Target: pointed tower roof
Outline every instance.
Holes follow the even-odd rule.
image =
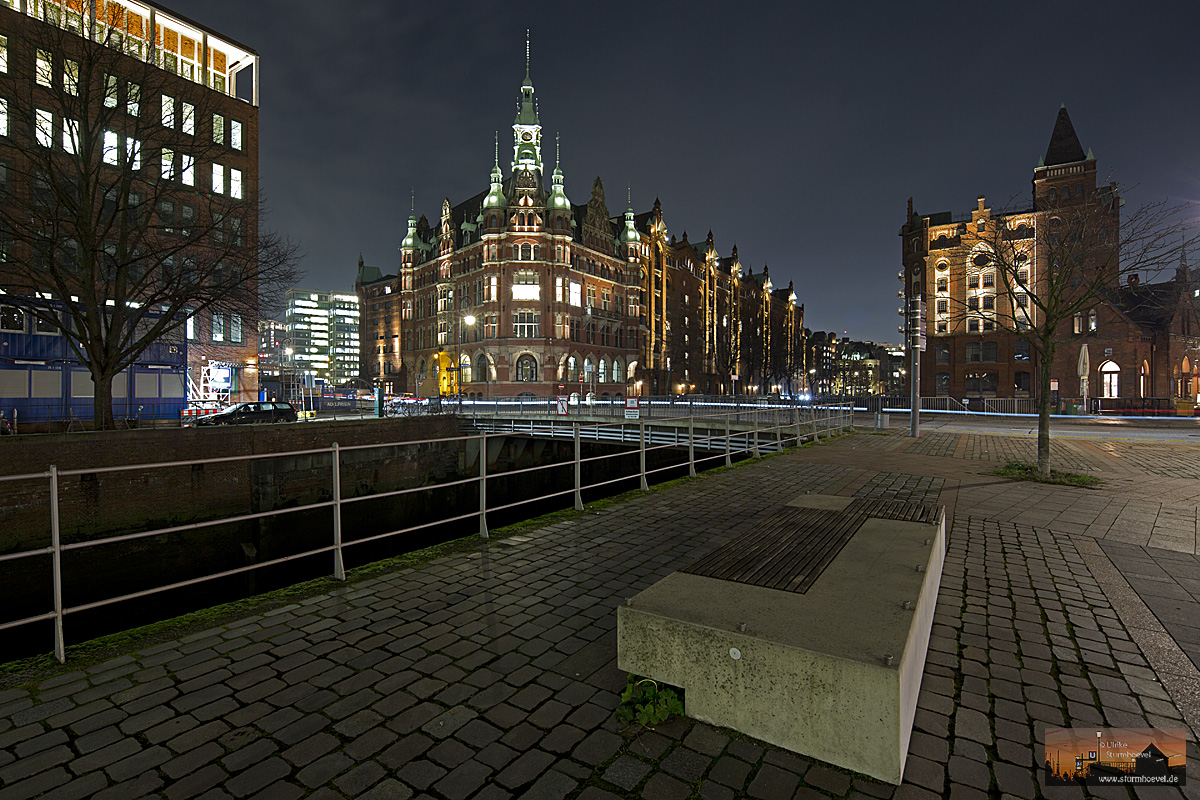
[[[415,249],[418,247],[417,226],[417,219],[415,215],[415,190],[412,196],[410,211],[410,216],[408,220],[408,228],[407,233],[401,244],[401,249]]]
[[[1085,160],[1086,156],[1074,128],[1064,103],[1059,110],[1044,161],[1045,166],[1052,166],[1076,162]]]
[[[498,131],[495,142],[495,157],[494,166],[491,172],[491,184],[489,192],[485,198],[483,204],[483,209],[505,209],[507,204],[502,185],[503,177],[498,160]]]
[[[640,242],[640,236],[637,230],[635,222],[635,216],[631,200],[631,188],[627,188],[627,208],[625,212],[625,227],[621,234],[621,242],[625,244],[634,245]]]
[[[559,165],[560,147],[558,134],[556,134],[556,155],[555,168],[552,177],[552,191],[547,205],[552,209],[562,209],[571,210],[571,204],[568,198],[565,194],[563,183],[564,177]]]
[[[524,80],[521,87],[521,100],[515,124],[526,125],[540,125],[534,97],[534,89],[530,75],[530,35],[527,29],[526,36],[526,71]]]

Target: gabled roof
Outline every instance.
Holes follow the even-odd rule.
[[[1086,159],[1086,155],[1081,145],[1064,104],[1059,110],[1044,161],[1045,167],[1082,161]]]
[[[1175,314],[1178,298],[1179,286],[1174,280],[1159,283],[1136,286],[1123,287],[1116,292],[1114,305],[1134,323],[1146,330],[1161,330],[1169,326]]]

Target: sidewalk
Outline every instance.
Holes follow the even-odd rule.
[[[332,593],[0,693],[0,800],[23,798],[359,798],[648,798],[967,798],[1044,796],[1034,773],[1044,726],[1191,727],[1192,783],[1180,789],[1095,789],[1100,797],[1200,797],[1200,591],[1195,482],[1200,476],[1200,447],[1057,440],[1058,464],[1104,477],[1102,491],[1009,482],[988,474],[1011,457],[1028,457],[1028,439],[935,433],[913,441],[897,431],[887,435],[859,434],[704,476],[524,536],[487,543],[479,551],[356,583]],[[685,718],[635,735],[612,719],[625,678],[615,667],[615,606],[754,523],[803,491],[944,503],[954,520],[904,785],[896,789]],[[1082,797],[1082,789],[1046,790],[1046,797]]]

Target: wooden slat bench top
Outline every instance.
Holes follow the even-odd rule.
[[[937,506],[894,500],[862,499],[855,498],[842,510],[796,507],[784,507],[749,530],[735,537],[685,568],[681,572],[767,588],[802,593],[806,592],[868,518],[935,524],[939,518]]]

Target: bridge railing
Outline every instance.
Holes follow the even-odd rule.
[[[696,405],[648,404],[648,415],[602,423],[528,414],[479,416],[473,420],[480,432],[463,436],[355,445],[262,454],[63,470],[52,464],[46,471],[0,476],[0,494],[21,482],[48,482],[49,543],[42,547],[0,554],[0,564],[49,555],[52,609],[19,619],[0,620],[0,631],[53,620],[53,649],[58,662],[66,663],[65,622],[67,616],[322,554],[331,556],[333,578],[345,581],[345,549],[452,522],[477,522],[479,536],[488,537],[488,514],[572,494],[575,509],[583,510],[582,492],[638,477],[641,489],[648,492],[650,477],[687,466],[690,477],[699,469],[731,464],[734,456],[760,457],[764,451],[774,452],[853,427],[854,408],[847,402],[803,406],[739,405],[733,411],[714,406],[699,414]],[[59,485],[63,478],[128,473],[131,481],[148,480],[154,471],[297,457],[329,456],[329,500],[85,540],[62,542],[60,515],[62,504],[69,494]],[[232,523],[280,517],[327,508],[332,518],[332,539],[323,546],[239,567],[87,602],[69,604],[64,601],[64,557],[98,547],[139,540],[147,548],[176,536]],[[358,496],[348,495],[342,488],[342,455],[347,452],[383,448],[414,449],[435,445],[466,446],[471,441],[479,446],[474,475],[412,487]],[[489,500],[488,479],[564,468],[569,461],[488,473],[488,439],[516,432],[570,438],[573,442],[574,487],[510,502]],[[478,508],[399,529],[348,540],[343,535],[343,511],[355,503],[469,484],[477,487]],[[604,460],[621,465],[611,454],[583,457],[582,441],[605,441],[627,446],[627,453],[639,453],[638,469],[584,485],[583,465]],[[647,456],[656,451],[686,448],[686,458],[664,466],[648,467]]]

